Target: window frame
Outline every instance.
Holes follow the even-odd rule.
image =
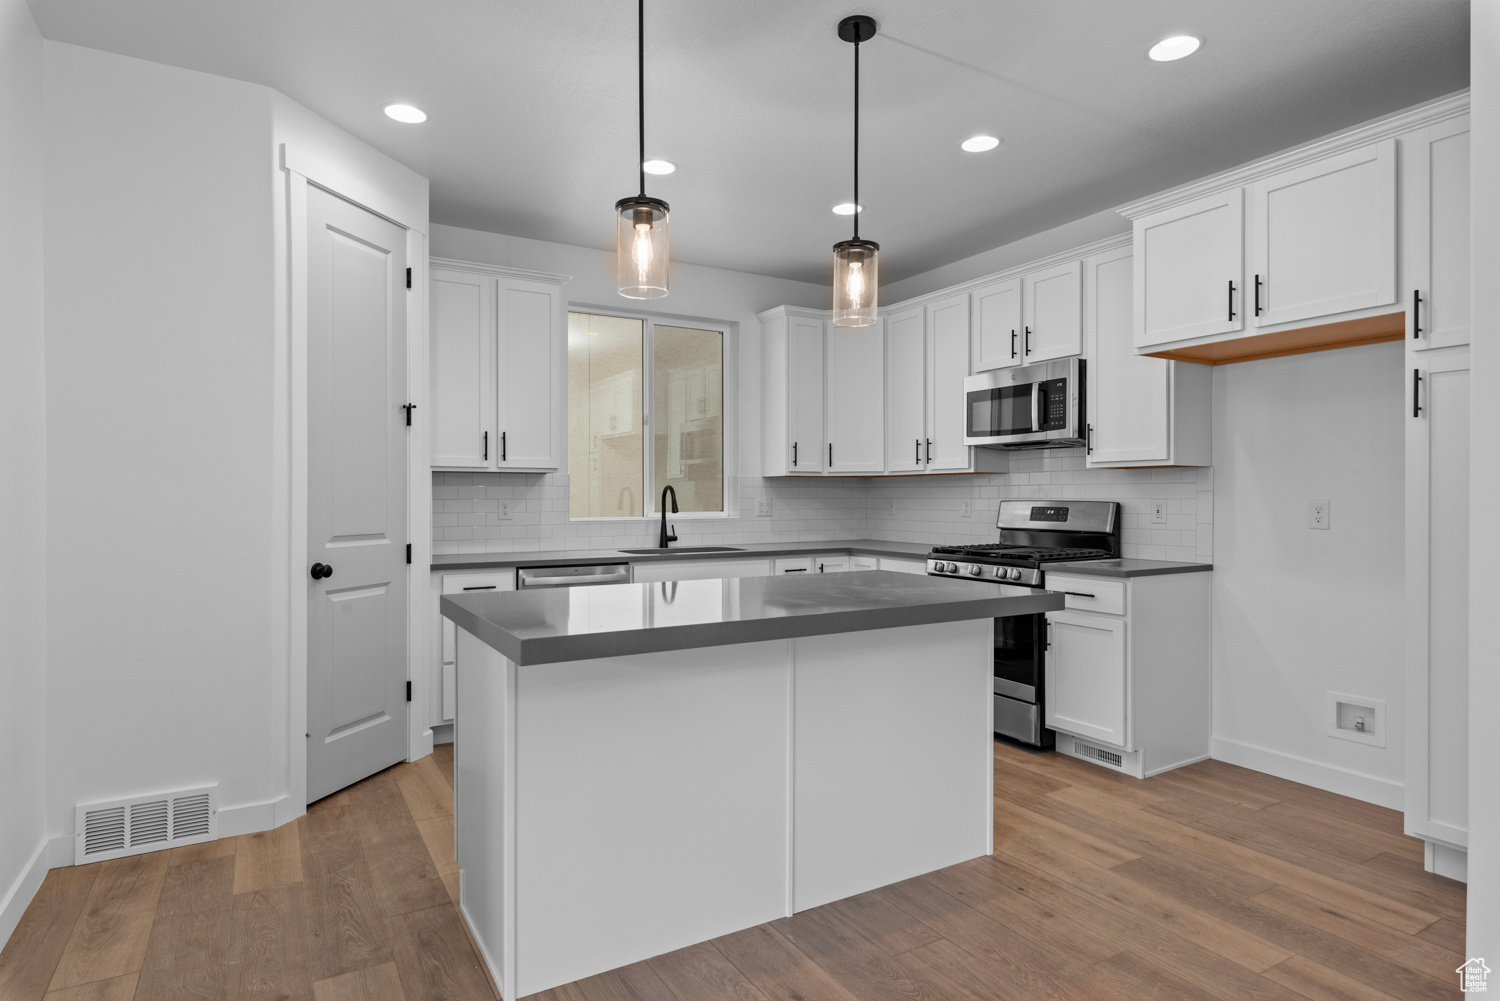
[[[721,405],[723,509],[719,511],[667,513],[670,519],[686,521],[738,518],[738,499],[730,490],[736,479],[731,473],[737,459],[738,419],[738,325],[728,321],[672,315],[570,302],[565,311],[642,321],[642,442],[643,484],[653,484],[655,472],[654,417],[655,391],[655,326],[660,325],[718,332],[722,338],[722,382]],[[646,489],[644,515],[575,517],[571,513],[572,476],[570,472],[568,488],[570,493],[568,522],[573,523],[638,523],[659,521],[662,513],[657,509],[658,495]],[[566,450],[572,401],[567,386],[567,348],[564,344],[564,468],[570,468],[572,456]]]

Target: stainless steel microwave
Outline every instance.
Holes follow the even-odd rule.
[[[1085,361],[1076,358],[995,371],[968,377],[964,380],[966,424],[965,445],[997,448],[1047,448],[1086,445],[1087,430],[1085,423]]]

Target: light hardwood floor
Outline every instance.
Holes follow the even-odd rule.
[[[996,854],[533,996],[538,1001],[1129,1001],[1144,999],[1212,1001],[1422,1001],[1459,996],[1455,970],[1463,961],[1464,886],[1422,870],[1420,842],[1404,837],[1398,813],[1215,761],[1138,782],[1058,755],[1032,755],[996,744]],[[272,832],[52,872],[0,958],[0,1001],[274,1001],[487,1001],[495,996],[455,908],[451,746],[427,759],[394,767],[314,806],[303,819]]]

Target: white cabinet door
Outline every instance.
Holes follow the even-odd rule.
[[[1167,461],[1171,458],[1170,361],[1136,354],[1132,333],[1133,264],[1131,247],[1124,247],[1085,259],[1085,319],[1088,347],[1086,378],[1088,424],[1086,461],[1089,466],[1138,461]]]
[[[1469,121],[1466,115],[1436,124],[1420,134],[1401,140],[1409,147],[1403,164],[1406,174],[1403,183],[1408,205],[1407,228],[1403,237],[1413,302],[1408,308],[1408,336],[1414,349],[1422,350],[1468,344],[1470,339],[1470,218]]]
[[[1025,275],[1023,279],[1024,291],[1024,317],[1021,350],[1027,364],[1082,354],[1082,262],[1075,261]]]
[[[1407,390],[1418,393],[1407,412],[1406,568],[1407,596],[1407,707],[1406,832],[1463,847],[1467,844],[1469,629],[1469,551],[1470,373],[1466,349],[1447,352],[1412,353],[1420,380]]]
[[[771,574],[771,561],[767,559],[748,559],[744,560],[691,560],[634,564],[631,577],[634,582],[648,582],[765,576]]]
[[[924,466],[929,471],[968,469],[970,462],[969,449],[965,444],[965,398],[962,385],[969,372],[969,296],[960,294],[935,302],[927,307],[927,342],[926,433],[923,450]]]
[[[497,309],[497,418],[499,441],[490,444],[497,469],[556,469],[558,465],[554,436],[555,355],[560,324],[560,293],[557,286],[502,278],[498,282]]]
[[[438,696],[434,703],[439,709],[432,722],[436,724],[454,721],[456,705],[456,628],[453,621],[441,616],[441,661],[438,682]],[[456,594],[515,590],[515,571],[507,569],[483,572],[444,574],[441,581],[441,594]]]
[[[860,328],[843,328],[830,325],[826,332],[827,352],[827,381],[828,473],[878,473],[885,469],[885,371],[886,351],[884,321],[877,318],[876,324]]]
[[[773,564],[773,574],[809,574],[815,571],[814,561],[812,557],[789,557],[774,559]]]
[[[878,569],[878,559],[874,557],[860,556],[851,556],[849,559],[849,571],[861,571],[874,570]]]
[[[926,359],[925,310],[921,305],[887,315],[886,469],[891,472],[915,472],[924,469],[923,450],[926,433]]]
[[[434,467],[490,469],[488,439],[496,434],[492,409],[494,394],[494,277],[436,268],[430,271],[430,351],[431,463]]]
[[[816,558],[816,570],[820,573],[850,572],[850,557],[843,555],[839,556],[821,556]]]
[[[971,359],[972,373],[1009,367],[1021,364],[1022,302],[1022,281],[1018,278],[1012,278],[980,287],[971,293]]]
[[[1050,644],[1046,656],[1046,725],[1056,730],[1099,741],[1129,750],[1126,723],[1126,624],[1123,619],[1083,613],[1055,612],[1048,614]]]
[[[789,317],[787,354],[788,362],[788,422],[789,448],[793,457],[791,473],[820,472],[824,470],[825,430],[825,324],[824,320],[794,315]]]
[[[1396,302],[1396,140],[1390,139],[1327,157],[1256,182],[1251,188],[1251,234],[1253,269],[1250,292],[1252,320],[1258,326],[1286,323],[1390,304]]]
[[[1134,273],[1133,341],[1137,348],[1147,348],[1244,329],[1244,235],[1243,189],[1236,188],[1137,218],[1133,223]]]

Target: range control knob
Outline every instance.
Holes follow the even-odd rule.
[[[993,575],[998,579],[1003,580],[1008,579],[1008,572],[1007,568],[1001,567],[996,567]]]
[[[969,571],[970,575],[977,577],[981,575],[983,569],[978,565],[969,565]]]
[[[1013,580],[1020,580],[1022,576],[1022,572],[1020,568],[1009,568],[1009,577]]]

